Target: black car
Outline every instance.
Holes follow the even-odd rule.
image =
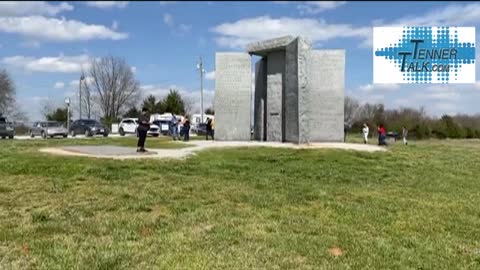
[[[88,137],[90,137],[96,135],[104,135],[102,136],[107,137],[110,131],[103,125],[96,120],[86,119],[81,119],[73,122],[70,128],[70,135],[73,137],[77,135],[78,134],[83,134]]]
[[[396,140],[401,138],[401,134],[395,131],[389,131],[391,132],[387,132],[386,137],[389,138],[393,138],[396,142]]]
[[[196,134],[199,135],[206,135],[207,131],[207,124],[205,123],[199,123],[196,128]]]
[[[7,121],[4,117],[0,117],[0,135],[2,139],[5,139],[7,136],[9,139],[13,139],[15,135],[15,128],[13,124],[13,123]]]

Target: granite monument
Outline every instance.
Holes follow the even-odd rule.
[[[216,53],[216,76],[214,104],[215,108],[215,140],[251,140],[251,119],[251,54],[261,57],[255,65],[255,84],[253,107],[253,136],[255,140],[299,143],[320,142],[342,142],[344,137],[344,94],[345,50],[313,50],[311,45],[305,38],[288,36],[257,42],[247,45],[247,53]]]

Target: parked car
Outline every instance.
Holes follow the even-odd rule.
[[[13,139],[15,135],[15,128],[13,123],[7,121],[7,119],[3,117],[0,117],[0,135],[2,139],[5,139],[7,136],[9,139]]]
[[[70,128],[70,134],[73,138],[74,137],[78,134],[85,134],[85,136],[90,137],[96,135],[102,135],[105,137],[107,137],[109,133],[109,129],[97,121],[96,120],[86,119],[80,119],[73,122]]]
[[[197,126],[195,130],[195,133],[198,135],[206,135],[207,131],[207,124],[205,123],[201,123],[197,124]]]
[[[137,118],[125,118],[124,120],[123,118],[119,125],[119,133],[121,136],[125,136],[125,134],[137,134],[138,120]],[[147,134],[148,135],[156,137],[160,135],[160,128],[159,126],[155,124],[151,124]]]
[[[387,132],[386,137],[389,138],[393,138],[396,142],[396,140],[401,138],[401,134],[395,131],[389,131],[391,132]]]
[[[168,135],[170,130],[169,128],[170,126],[170,121],[168,120],[156,120],[152,122],[154,124],[160,128],[160,133],[163,135]]]
[[[30,136],[30,137],[34,138],[36,136],[40,136],[45,139],[48,135],[52,138],[55,136],[61,136],[65,138],[68,136],[68,131],[64,126],[62,123],[55,121],[49,121],[47,122],[35,122],[29,132]]]

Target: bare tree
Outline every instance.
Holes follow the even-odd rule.
[[[92,87],[89,87],[90,82],[91,84],[90,77],[87,77],[83,69],[82,70],[80,84],[79,86],[82,93],[81,97],[81,101],[82,111],[84,111],[87,117],[87,119],[91,119],[93,102]]]
[[[141,94],[139,84],[136,80],[130,66],[121,58],[110,56],[92,60],[88,74],[91,78],[91,82],[84,85],[87,90],[91,95],[90,98],[95,94],[98,103],[105,119],[113,120],[118,118],[130,105],[136,103]]]
[[[0,71],[0,116],[2,113],[6,115],[8,111],[12,109],[12,106],[14,106],[15,98],[15,88],[14,84],[6,70],[2,69]]]
[[[355,121],[356,121],[359,115],[360,111],[360,103],[355,99],[351,97],[347,96],[345,96],[344,101],[344,119],[345,123],[347,123],[351,124]]]

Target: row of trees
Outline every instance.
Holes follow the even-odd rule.
[[[157,113],[162,114],[167,112],[172,113],[179,115],[186,115],[191,112],[191,101],[187,100],[181,96],[178,90],[170,89],[168,95],[162,99],[158,100],[155,96],[151,95],[144,99],[140,109],[135,106],[131,107],[124,115],[124,117],[138,117],[141,112],[141,108],[145,108],[151,113]],[[203,112],[206,114],[214,114],[213,108],[208,108]]]
[[[384,124],[389,131],[394,131],[401,132],[403,125],[409,130],[410,136],[414,136],[418,139],[437,138],[480,138],[480,114],[474,115],[458,115],[454,116],[444,115],[439,118],[428,116],[424,108],[416,109],[410,108],[392,109],[386,110],[383,104],[371,104],[367,103],[362,105],[352,97],[346,97],[344,104],[344,115],[346,125],[350,127],[350,132],[361,132],[363,123],[367,123],[371,129],[380,124]]]

